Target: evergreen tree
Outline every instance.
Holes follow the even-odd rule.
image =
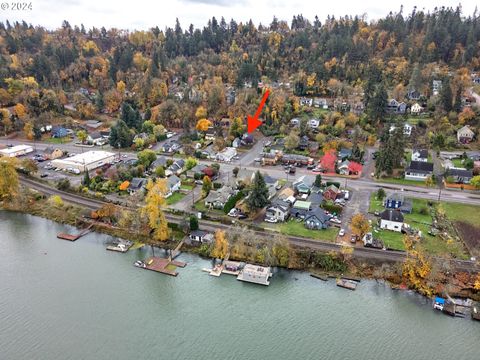
[[[82,181],[82,185],[88,187],[90,186],[91,180],[90,178],[88,168],[85,172],[84,177]]]
[[[452,111],[453,107],[453,97],[452,90],[450,85],[450,81],[448,78],[444,80],[440,93],[440,101],[444,111],[448,112]]]
[[[321,174],[317,174],[315,178],[314,185],[314,186],[319,188],[320,187],[321,187],[322,182],[322,178]]]
[[[117,122],[111,129],[109,140],[110,145],[115,148],[121,147],[122,148],[126,148],[131,146],[133,142],[133,136],[130,130],[127,126],[124,121],[118,120]]]
[[[189,227],[191,231],[193,231],[198,230],[199,226],[199,223],[197,217],[193,215],[191,215],[189,219]]]
[[[262,208],[268,204],[268,189],[265,182],[264,178],[258,170],[255,175],[250,193],[246,201],[249,208],[253,210],[254,209],[258,209]]]
[[[380,84],[376,86],[375,92],[368,105],[368,113],[374,123],[382,122],[384,120],[387,113],[386,108],[388,101],[388,96],[384,85],[382,81]]]

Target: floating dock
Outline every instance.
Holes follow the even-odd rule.
[[[310,273],[310,276],[317,279],[324,281],[328,281],[328,276],[324,274],[312,273]]]
[[[355,290],[357,286],[357,282],[350,280],[342,278],[336,280],[336,284],[337,286],[351,290]]]
[[[237,275],[237,280],[259,284],[268,286],[270,284],[269,279],[272,275],[271,268],[269,267],[264,267],[251,264],[246,264],[244,268],[240,271],[238,277]]]
[[[119,252],[124,253],[125,253],[132,247],[133,243],[133,242],[125,240],[119,240],[118,242],[111,244],[106,247],[106,250]]]
[[[237,276],[240,274],[242,265],[243,263],[239,262],[231,261],[226,260],[221,264],[216,265],[215,267],[210,269],[208,268],[203,268],[202,271],[209,273],[209,275],[218,277],[222,274],[225,274]]]
[[[83,236],[91,232],[92,231],[91,228],[92,228],[94,224],[90,224],[87,228],[83,229],[82,231],[77,234],[75,234],[61,233],[57,234],[57,238],[64,240],[72,241],[72,242],[77,240]]]
[[[137,267],[169,275],[173,276],[177,276],[179,274],[175,271],[178,266],[182,268],[186,266],[186,263],[175,260],[171,260],[166,258],[151,257],[144,261],[137,261],[135,264]]]

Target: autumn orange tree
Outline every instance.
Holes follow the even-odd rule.
[[[365,216],[364,214],[358,213],[353,216],[351,221],[351,225],[352,233],[360,238],[362,238],[370,229],[370,224],[368,220]]]
[[[158,179],[154,182],[149,180],[146,187],[147,191],[147,194],[145,198],[145,204],[141,211],[142,215],[146,216],[148,220],[148,224],[152,232],[152,239],[158,241],[167,241],[170,235],[170,231],[168,227],[168,223],[162,210],[166,203],[164,196],[167,192],[167,184],[165,179]]]
[[[196,129],[199,131],[206,132],[212,124],[211,121],[205,118],[198,120],[197,124],[196,125]]]

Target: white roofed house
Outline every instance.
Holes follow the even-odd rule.
[[[216,159],[220,161],[227,162],[231,162],[233,158],[233,157],[237,155],[237,152],[235,148],[231,147],[227,147],[221,152],[216,155]]]
[[[466,125],[461,128],[457,130],[457,139],[459,143],[465,144],[470,143],[473,139],[475,135],[475,134],[468,125]]]
[[[313,119],[308,120],[308,123],[307,123],[310,128],[314,129],[318,128],[320,124],[320,120],[318,119],[313,118]]]

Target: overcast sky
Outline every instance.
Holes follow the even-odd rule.
[[[18,11],[0,10],[0,20],[5,21],[24,20],[35,25],[41,25],[51,29],[59,27],[64,19],[69,21],[71,25],[79,25],[83,23],[87,28],[92,26],[109,28],[114,27],[121,29],[138,30],[148,29],[154,26],[163,29],[167,26],[173,27],[177,17],[185,30],[191,22],[196,27],[203,27],[213,15],[219,20],[223,16],[228,22],[232,17],[238,22],[245,22],[252,18],[255,24],[261,23],[265,25],[270,24],[274,15],[281,20],[287,20],[290,24],[293,14],[301,14],[311,20],[317,15],[322,22],[329,15],[341,16],[346,15],[358,15],[367,14],[367,20],[375,19],[387,15],[390,11],[398,12],[402,3],[404,7],[404,14],[410,13],[416,4],[418,9],[433,10],[435,6],[448,6],[455,7],[461,2],[457,0],[402,0],[396,3],[383,0],[321,0],[171,0],[165,1],[153,0],[31,0],[33,10]],[[471,15],[475,9],[475,0],[462,1],[463,15]],[[7,0],[1,0],[3,9],[3,2],[11,3]]]

